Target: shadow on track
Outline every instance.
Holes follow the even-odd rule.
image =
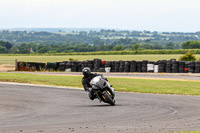
[[[121,104],[117,104],[114,106],[107,104],[101,104],[97,105],[81,105],[77,107],[110,107],[121,106],[125,106]]]

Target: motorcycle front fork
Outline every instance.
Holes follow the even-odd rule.
[[[98,92],[95,92],[96,95],[99,100],[100,104],[102,101],[100,97],[99,98]]]

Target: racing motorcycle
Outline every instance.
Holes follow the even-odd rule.
[[[90,82],[90,86],[91,84],[92,88],[100,102],[102,101],[109,104],[114,106],[115,105],[115,101],[114,96],[115,98],[114,88],[112,88],[108,82],[100,76],[98,76],[94,77]]]

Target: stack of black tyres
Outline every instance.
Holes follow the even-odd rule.
[[[105,72],[105,63],[107,62],[102,63],[104,62],[102,60],[101,66],[99,71],[101,72]]]
[[[158,63],[159,61],[159,65],[158,72],[166,72],[166,67],[167,61],[165,60],[159,60]]]
[[[195,71],[195,62],[194,61],[190,61],[188,65],[188,72],[190,73],[194,73]]]
[[[119,72],[124,72],[124,69],[125,61],[120,61]]]
[[[94,61],[90,60],[87,60],[86,62],[88,67],[89,67],[92,72],[94,68]]]
[[[82,72],[82,66],[83,62],[78,62],[78,67],[77,71],[80,72]]]
[[[195,73],[200,73],[200,61],[196,61],[195,64]]]
[[[59,65],[59,71],[65,71],[66,67],[66,63],[65,62],[61,62]]]
[[[82,69],[86,67],[88,67],[88,65],[86,61],[83,61],[82,64]]]
[[[120,63],[121,62],[117,61],[115,63],[115,72],[119,72]]]
[[[124,72],[130,72],[130,61],[125,61],[124,68]]]
[[[66,62],[66,66],[65,69],[71,69],[72,67],[72,62]]]
[[[105,63],[101,63],[101,68],[105,68]],[[102,62],[103,62],[103,61],[102,60]]]
[[[111,72],[116,72],[115,67],[115,61],[112,61],[111,64]]]
[[[143,60],[142,63],[142,72],[147,72],[147,67],[148,61],[147,60]]]
[[[139,61],[137,63],[137,72],[142,72],[142,63],[143,62]]]
[[[136,72],[137,70],[137,62],[133,60],[133,61],[130,62],[130,72]]]
[[[76,61],[71,61],[72,65],[71,63],[72,67],[71,65],[71,71],[73,72],[77,72],[78,70],[78,62]]]
[[[36,71],[40,71],[45,69],[46,65],[45,63],[35,63],[36,69]]]
[[[168,60],[166,63],[166,73],[172,73],[172,60]]]
[[[172,73],[178,73],[179,71],[178,72],[179,68],[179,62],[174,60],[172,60]]]
[[[47,70],[51,70],[55,71],[56,69],[56,63],[52,63],[48,62],[46,66],[46,67]]]
[[[111,63],[113,62],[107,61],[105,64],[105,69],[107,67],[111,67]]]
[[[44,69],[49,70],[51,70],[68,71],[67,69],[71,69],[69,71],[76,72],[81,72],[83,68],[88,67],[92,70],[90,71],[99,72],[105,72],[105,67],[109,67],[111,68],[111,72],[148,72],[155,72],[155,65],[158,65],[158,72],[175,73],[200,73],[200,61],[176,61],[176,59],[172,59],[167,61],[165,60],[160,60],[156,62],[149,61],[145,60],[136,62],[137,61],[107,61],[103,61],[103,63],[101,59],[96,59],[92,60],[89,60],[81,62],[79,61],[73,61],[69,62],[67,61],[52,63],[48,63],[46,64],[44,63],[28,62],[23,66],[23,62],[18,63],[19,70],[27,70],[24,67],[29,67],[29,70],[35,70],[40,71]],[[154,65],[152,70],[149,68],[147,64],[151,64]]]
[[[100,59],[95,59],[93,60],[94,64],[94,68],[93,71],[96,72],[100,72],[100,68],[102,65],[102,60]]]
[[[190,62],[187,61],[185,62],[184,73],[188,73],[188,67],[190,63]]]
[[[61,62],[56,62],[56,66],[55,70],[59,70],[59,66]]]
[[[179,71],[178,69],[179,73],[184,73],[185,63],[184,61],[179,61]]]

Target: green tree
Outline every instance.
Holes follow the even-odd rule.
[[[140,47],[140,44],[135,44],[134,43],[133,47],[132,51],[133,50],[137,51]]]
[[[11,49],[12,48],[12,44],[8,42],[2,41],[0,41],[0,45],[6,48],[7,49]]]
[[[11,53],[15,53],[13,54],[19,53],[19,49],[15,44],[11,49]]]
[[[8,53],[8,52],[7,48],[4,47],[0,45],[0,53]]]
[[[124,46],[122,45],[118,45],[114,46],[113,50],[116,51],[120,51],[124,50]]]
[[[30,53],[31,46],[30,48],[29,44],[25,43],[22,43],[24,44],[20,44],[18,47],[19,51],[19,53],[26,54]]]
[[[195,40],[196,41],[187,41],[182,44],[182,48],[185,49],[199,49],[200,47],[200,42]]]
[[[172,42],[170,42],[166,44],[166,49],[174,49],[175,48],[175,44]]]
[[[36,51],[39,53],[46,53],[51,49],[47,46],[41,46],[43,47],[39,47],[41,48]]]

